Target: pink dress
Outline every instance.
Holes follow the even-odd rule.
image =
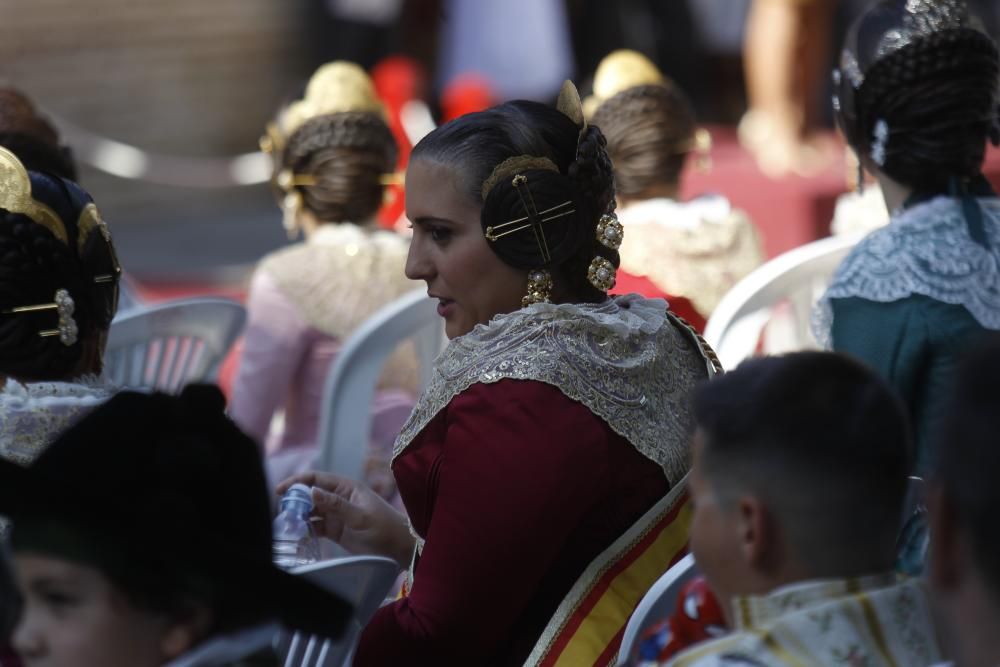
[[[349,223],[324,225],[309,240],[272,253],[261,262],[252,279],[248,299],[248,319],[239,369],[234,383],[229,415],[248,433],[264,445],[272,484],[314,464],[323,390],[327,375],[344,341],[357,326],[383,306],[418,286],[402,275],[408,241],[392,233],[367,230]],[[368,452],[370,484],[389,495],[394,491],[388,466],[394,439],[413,406],[416,368],[404,350],[390,360],[372,406],[373,430]],[[280,411],[284,428],[272,430],[272,420]]]

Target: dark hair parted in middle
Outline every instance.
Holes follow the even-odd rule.
[[[600,104],[594,113],[592,122],[603,130],[608,142],[608,151],[615,168],[616,189],[619,194],[629,197],[639,196],[654,186],[665,183],[677,184],[687,156],[692,151],[696,127],[694,111],[686,95],[672,82],[636,86],[626,89]]]
[[[582,302],[598,302],[607,296],[587,281],[587,267],[598,254],[618,268],[620,261],[618,253],[596,242],[596,229],[600,216],[614,209],[614,178],[604,136],[596,126],[591,125],[582,132],[574,121],[557,109],[535,102],[518,100],[461,117],[435,129],[414,147],[410,160],[426,160],[448,166],[463,179],[462,187],[470,200],[482,205],[481,222],[483,229],[526,217],[525,194],[514,187],[511,178],[502,179],[483,196],[483,185],[497,166],[509,159],[525,156],[549,159],[556,169],[527,168],[522,171],[535,209],[539,214],[571,200],[574,213],[542,224],[550,257],[546,257],[532,234],[510,234],[488,244],[506,264],[524,269],[546,268],[552,273],[556,288],[570,299]]]
[[[293,132],[280,152],[280,163],[275,165],[275,175],[287,170],[297,175],[314,177],[315,184],[294,186],[301,192],[303,206],[315,215],[320,222],[348,222],[363,223],[375,215],[383,201],[384,177],[394,170],[398,149],[390,129],[378,114],[361,111],[320,115],[305,122]]]
[[[770,510],[778,516],[784,535],[799,560],[816,569],[814,576],[841,576],[854,570],[861,574],[892,566],[910,465],[911,448],[908,424],[903,407],[885,383],[863,365],[846,356],[827,352],[803,352],[748,360],[729,373],[699,387],[694,398],[695,421],[703,439],[703,473],[721,498],[734,499],[747,492],[764,498]]]

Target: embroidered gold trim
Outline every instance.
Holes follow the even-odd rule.
[[[483,183],[481,189],[482,198],[484,202],[489,193],[499,182],[524,171],[533,170],[542,170],[560,172],[557,166],[550,158],[527,155],[521,155],[508,158],[495,167],[491,174]]]

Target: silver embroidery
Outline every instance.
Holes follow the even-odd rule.
[[[983,223],[989,247],[983,247],[970,237],[960,202],[952,198],[939,197],[894,216],[887,227],[880,228],[863,238],[836,270],[830,286],[812,313],[812,331],[820,345],[828,349],[832,347],[833,313],[830,300],[834,298],[860,297],[874,302],[891,302],[919,294],[945,303],[964,306],[978,323],[987,329],[1000,330],[1000,199],[982,198],[978,200],[983,213]]]
[[[452,340],[435,364],[433,377],[399,436],[394,449],[394,459],[453,398],[474,384],[511,379],[540,381],[557,387],[568,397],[585,405],[646,456],[661,465],[671,483],[682,478],[689,466],[689,440],[693,422],[688,403],[689,390],[708,375],[705,355],[692,344],[691,339],[668,319],[664,302],[627,294],[599,304],[539,304],[494,318],[488,325],[479,325],[470,333]]]

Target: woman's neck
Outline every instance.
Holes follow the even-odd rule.
[[[913,192],[912,188],[899,183],[894,180],[885,174],[880,172],[876,172],[875,177],[879,184],[886,204],[887,210],[892,214],[902,209],[903,205]]]

